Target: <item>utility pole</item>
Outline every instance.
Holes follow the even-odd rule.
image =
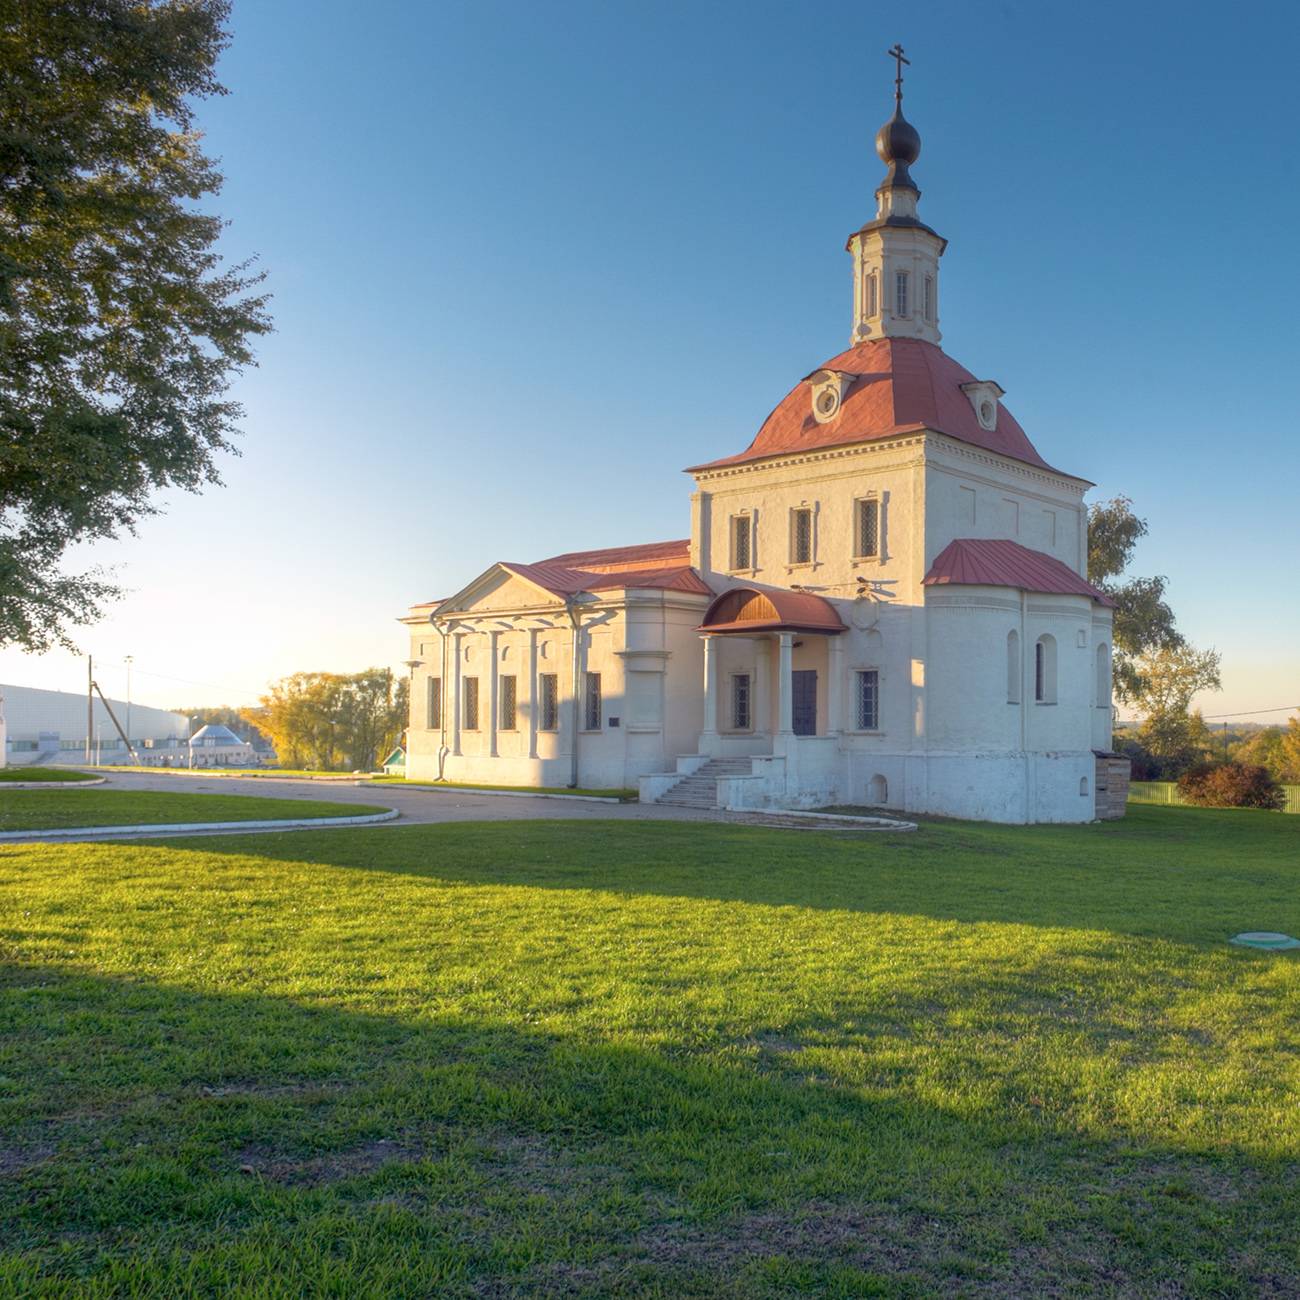
[[[131,668],[134,656],[129,654],[123,657],[126,668],[126,729],[129,749],[131,733]]]
[[[92,756],[92,742],[94,733],[93,710],[93,690],[94,686],[93,669],[93,656],[87,655],[88,680],[87,693],[87,732],[85,746],[85,761],[88,766],[91,762]]]

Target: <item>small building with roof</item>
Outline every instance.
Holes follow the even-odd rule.
[[[262,765],[262,757],[252,744],[242,739],[229,728],[222,724],[206,724],[193,733],[189,740],[186,758],[190,767],[253,767]]]
[[[919,190],[910,172],[922,142],[902,113],[900,81],[893,116],[876,138],[886,169],[874,217],[847,239],[853,274],[850,346],[798,380],[743,451],[693,465],[690,539],[494,564],[450,597],[409,610],[412,685],[406,773],[412,778],[555,786],[639,786],[643,799],[737,809],[857,805],[1013,823],[1088,821],[1116,807],[1111,739],[1111,600],[1086,580],[1088,480],[1048,464],[1006,406],[1000,384],[968,371],[939,347],[939,263],[948,243],[918,217]]]

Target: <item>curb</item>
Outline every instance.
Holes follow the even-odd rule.
[[[83,781],[68,781],[0,782],[0,793],[7,789],[14,790],[50,789],[61,790],[99,786],[107,783],[108,777],[99,777]]]
[[[394,787],[415,792],[428,792],[445,794],[480,795],[577,801],[619,805],[624,803],[635,804],[636,800],[625,801],[616,797],[535,792],[524,790],[506,790],[483,788],[412,783],[406,786]],[[374,788],[379,784],[368,780],[356,780],[354,785]],[[384,783],[383,788],[394,783]]]
[[[767,809],[769,810],[728,810],[739,812],[761,812],[769,816],[790,817],[835,823],[845,823],[850,826],[857,825],[886,830],[914,831],[918,829],[918,824],[907,820],[881,816],[864,816],[849,814],[837,814],[798,810]]]
[[[0,842],[26,841],[31,842],[54,841],[86,837],[131,836],[149,835],[153,836],[202,832],[257,830],[279,830],[304,828],[354,826],[391,821],[401,816],[398,810],[391,809],[380,813],[345,817],[239,821],[233,822],[150,824],[42,830],[0,832]]]

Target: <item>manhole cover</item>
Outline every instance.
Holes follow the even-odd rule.
[[[1300,940],[1280,932],[1244,932],[1236,935],[1230,940],[1232,944],[1251,948],[1275,951],[1300,948]]]

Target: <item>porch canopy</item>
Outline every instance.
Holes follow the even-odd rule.
[[[708,608],[702,623],[697,630],[706,634],[725,634],[756,635],[765,633],[796,632],[836,635],[847,630],[833,606],[822,597],[812,593],[777,589],[764,591],[751,587],[741,586],[729,590],[715,598]]]

